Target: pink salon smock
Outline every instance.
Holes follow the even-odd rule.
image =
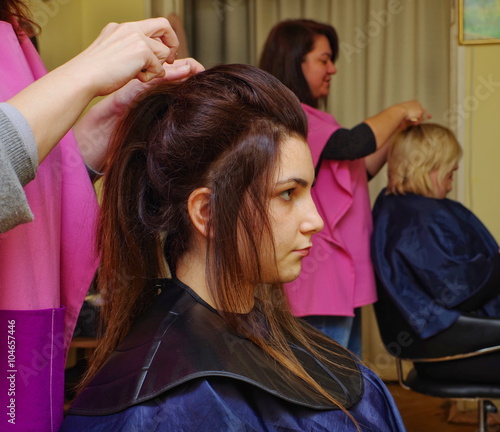
[[[366,169],[364,158],[352,161],[323,160],[312,191],[313,199],[325,224],[324,229],[313,237],[313,245],[310,255],[303,259],[301,274],[294,282],[284,285],[294,316],[324,315],[335,316],[353,316],[355,308],[374,303],[377,298],[369,247],[372,224]],[[303,104],[302,105],[309,122],[308,142],[315,167],[330,136],[341,127],[332,115]]]
[[[63,418],[64,386],[64,369],[67,350],[81,306],[96,270],[98,260],[94,245],[94,234],[97,211],[97,201],[77,144],[70,131],[40,165],[35,179],[23,187],[34,216],[33,222],[19,225],[0,235],[0,334],[4,342],[0,346],[0,361],[5,378],[0,386],[0,404],[5,411],[0,421],[0,430],[45,432],[58,430]],[[46,73],[40,57],[27,37],[19,39],[11,24],[0,21],[0,101],[5,101]]]

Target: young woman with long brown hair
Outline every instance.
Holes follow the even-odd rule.
[[[346,350],[291,315],[282,284],[295,279],[301,271],[301,261],[310,251],[313,236],[324,226],[310,195],[315,173],[306,140],[307,122],[296,97],[282,83],[258,68],[241,65],[226,65],[202,72],[177,85],[161,85],[143,95],[116,131],[108,158],[99,231],[99,246],[102,258],[98,283],[104,298],[104,333],[83,387],[63,425],[62,431],[153,430],[159,431],[196,430],[213,431],[274,430],[405,430],[388,391],[373,373],[357,363]]]

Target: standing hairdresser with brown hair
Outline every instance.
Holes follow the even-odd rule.
[[[397,130],[413,123],[420,123],[425,116],[425,111],[417,100],[394,105],[371,117],[349,130],[341,127],[333,116],[319,109],[320,103],[328,96],[332,77],[337,71],[336,61],[339,51],[338,37],[334,27],[311,20],[299,19],[280,22],[271,31],[264,46],[259,66],[274,75],[297,95],[307,116],[309,125],[308,142],[312,153],[317,175],[313,192],[313,198],[325,223],[325,228],[319,235],[310,255],[304,259],[304,268],[298,279],[287,286],[287,292],[294,314],[305,319],[311,324],[361,357],[361,338],[360,307],[376,301],[376,293],[369,251],[369,240],[372,228],[367,182],[368,176],[374,176],[385,163],[389,140]]]

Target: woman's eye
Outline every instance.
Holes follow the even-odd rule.
[[[293,189],[288,189],[280,194],[281,198],[282,198],[287,201],[290,201],[292,198]]]

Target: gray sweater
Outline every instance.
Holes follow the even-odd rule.
[[[0,103],[0,233],[7,231],[22,223],[33,221],[33,215],[29,207],[23,187],[34,178],[38,167],[38,155],[36,143],[30,127],[26,120],[18,110],[6,103]]]

